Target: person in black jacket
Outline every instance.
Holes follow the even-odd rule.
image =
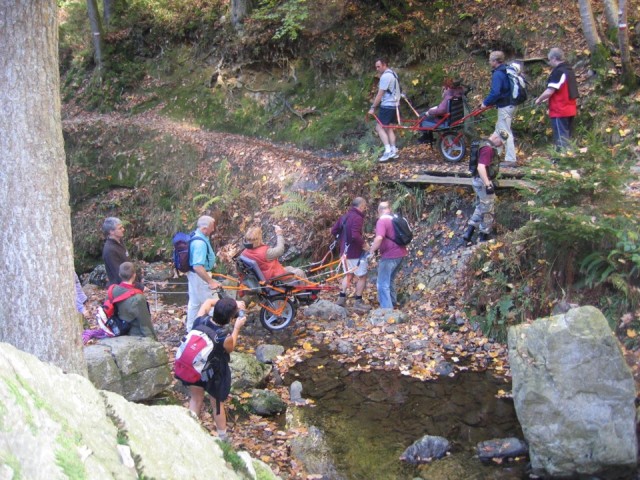
[[[123,242],[125,230],[123,225],[120,219],[115,217],[109,217],[103,222],[102,231],[105,237],[102,256],[104,262],[108,280],[107,286],[114,284],[119,284],[122,280],[119,274],[119,268],[122,263],[130,261],[128,252]]]

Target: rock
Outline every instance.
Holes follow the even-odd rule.
[[[516,438],[512,438],[498,439],[494,439],[478,443],[476,448],[478,457],[484,461],[494,458],[503,458],[520,456],[528,454],[528,447],[526,443]]]
[[[282,399],[276,394],[268,390],[253,389],[251,393],[252,396],[249,401],[249,409],[255,414],[263,416],[271,416],[282,413],[286,410],[286,405]]]
[[[95,344],[84,347],[85,358],[87,363],[89,380],[99,389],[111,391],[122,395],[127,399],[133,401],[147,400],[157,395],[171,385],[173,379],[166,350],[162,344],[150,338],[130,336],[117,337],[100,339]]]
[[[0,398],[2,425],[0,429],[0,456],[3,460],[0,472],[3,478],[26,478],[34,480],[46,480],[62,478],[84,478],[88,480],[115,479],[138,479],[138,471],[144,471],[145,478],[170,479],[176,478],[189,479],[202,478],[202,471],[207,472],[210,478],[237,480],[243,478],[228,465],[218,444],[191,416],[186,408],[175,406],[149,406],[132,403],[115,393],[97,390],[88,379],[76,374],[65,374],[58,368],[40,361],[32,355],[22,352],[7,344],[0,343]],[[254,459],[253,466],[269,470],[262,479],[276,478],[266,465]],[[119,453],[119,446],[127,462],[134,460],[136,469],[124,465]],[[193,462],[193,452],[199,452],[198,462]]]
[[[276,357],[283,354],[285,350],[283,346],[277,345],[267,345],[263,344],[256,347],[255,355],[258,360],[263,363],[267,363],[272,364]]]
[[[354,350],[354,348],[351,342],[347,340],[338,339],[333,346],[333,348],[339,353],[345,355],[349,355],[353,354]]]
[[[264,385],[273,367],[270,365],[259,362],[254,355],[237,352],[232,352],[231,357],[230,366],[232,374],[232,389],[235,391],[244,391]]]
[[[425,350],[428,344],[428,340],[411,340],[407,345],[406,349],[410,352],[413,352]]]
[[[167,263],[163,262],[154,262],[150,263],[144,267],[144,278],[145,282],[162,282],[173,278],[175,270],[172,264]]]
[[[633,377],[621,353],[620,348],[603,315],[594,307],[580,307],[561,315],[537,320],[531,324],[511,327],[508,334],[509,356],[513,380],[512,390],[516,412],[529,448],[532,470],[536,475],[564,477],[595,475],[605,475],[609,472],[636,468],[637,445],[634,404],[636,393]]]
[[[296,404],[304,404],[306,403],[301,394],[303,390],[302,384],[298,381],[294,381],[290,387],[290,401]]]
[[[400,457],[400,460],[413,464],[427,463],[443,457],[449,449],[449,441],[442,437],[436,436],[425,435],[406,449]]]
[[[303,312],[305,317],[316,317],[325,320],[340,320],[348,318],[346,309],[326,300],[320,300],[306,307]]]
[[[441,361],[443,362],[438,363],[435,368],[435,373],[439,376],[448,376],[452,373],[454,372],[454,366],[450,363],[445,361]]]
[[[93,271],[91,271],[88,277],[87,282],[94,285],[105,288],[107,286],[108,280],[106,272],[105,265],[101,264],[95,267]]]
[[[369,320],[370,324],[374,326],[378,326],[390,324],[396,324],[407,323],[408,317],[405,313],[400,310],[394,310],[390,309],[378,308],[379,309],[372,310],[369,315]]]
[[[292,457],[296,458],[304,466],[304,470],[310,475],[317,475],[323,479],[340,480],[343,478],[338,474],[328,446],[325,439],[322,431],[313,425],[309,425],[304,421],[303,412],[300,407],[292,407],[287,410],[287,429],[300,429],[301,433],[290,440],[291,452]]]

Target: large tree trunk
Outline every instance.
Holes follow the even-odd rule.
[[[590,0],[578,0],[579,4],[579,8],[582,24],[583,32],[588,45],[589,49],[592,54],[596,53],[599,45],[602,43],[597,31]]]
[[[87,0],[88,15],[90,23],[92,37],[92,41],[94,48],[94,55],[95,63],[99,72],[102,72],[103,66],[103,31],[101,19],[96,0]]]
[[[618,41],[620,50],[622,69],[622,83],[629,87],[635,86],[635,74],[631,64],[629,38],[627,24],[627,0],[620,0],[619,4],[618,37]]]
[[[61,124],[59,85],[57,5],[55,0],[0,0],[0,158],[0,286],[2,300],[0,304],[0,341],[7,342],[69,372],[86,374],[79,319],[74,302],[75,293],[68,183]]]

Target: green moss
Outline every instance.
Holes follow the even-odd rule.
[[[81,438],[80,434],[70,435],[68,431],[57,436],[56,441],[57,448],[55,454],[56,460],[56,464],[61,467],[65,475],[72,480],[82,480],[88,477],[83,463],[78,453],[77,447],[81,446]]]
[[[21,465],[19,459],[14,456],[11,452],[4,452],[0,453],[0,464],[6,466],[10,468],[13,475],[11,478],[13,480],[22,480]]]
[[[221,448],[223,452],[223,457],[227,463],[231,465],[234,471],[239,472],[243,474],[248,477],[250,476],[245,463],[229,443],[221,441],[218,443]]]
[[[25,422],[33,435],[36,435],[38,431],[28,400],[23,387],[9,378],[4,378],[3,381],[8,388],[16,403],[23,413]]]

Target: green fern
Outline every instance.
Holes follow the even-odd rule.
[[[299,193],[294,192],[287,194],[287,200],[281,205],[271,208],[270,211],[275,218],[285,218],[290,217],[304,219],[309,217],[312,215],[313,211],[309,203],[309,199]]]

